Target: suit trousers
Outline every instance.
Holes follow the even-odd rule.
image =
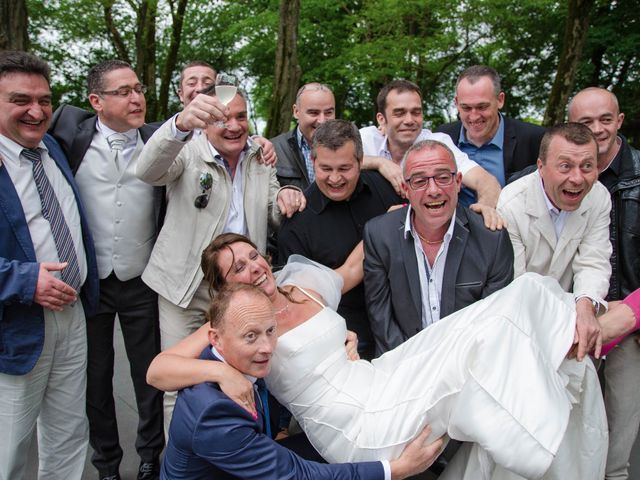
[[[0,480],[24,480],[30,444],[37,424],[39,463],[38,479],[43,480],[81,480],[87,452],[88,430],[85,408],[87,354],[85,320],[82,304],[79,300],[72,306],[67,306],[60,313],[44,309],[45,332],[43,350],[33,370],[24,375],[14,375],[0,374],[0,431],[2,435],[0,451]]]
[[[116,313],[119,320],[129,363],[138,412],[138,425],[135,446],[138,454],[143,461],[149,462],[158,460],[164,446],[162,411],[162,392],[147,384],[146,375],[150,363],[160,350],[160,338],[158,322],[157,295],[138,277],[125,281],[120,280],[112,273],[100,282],[100,302],[97,314],[87,319],[88,357],[87,384],[87,413],[90,429],[90,443],[94,451],[91,461],[102,476],[116,474],[123,455],[119,440],[113,391],[114,355],[114,329]]]
[[[158,299],[161,339],[161,347],[163,351],[174,345],[201,327],[206,321],[206,314],[210,301],[207,281],[202,281],[190,302],[186,308],[179,307],[159,294]],[[177,397],[176,391],[164,393],[164,423],[165,435],[167,439],[173,410]]]
[[[636,342],[640,334],[635,334],[629,336],[607,355],[604,368],[605,388],[605,406],[609,427],[609,447],[605,473],[606,480],[625,480],[629,478],[629,458],[639,430],[640,422],[640,345]]]

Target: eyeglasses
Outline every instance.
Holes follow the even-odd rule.
[[[198,180],[202,193],[195,198],[194,202],[194,206],[198,209],[203,209],[208,205],[213,182],[211,174],[208,172],[202,172],[200,175]]]
[[[121,87],[115,90],[103,91],[97,92],[101,95],[105,95],[118,96],[124,98],[128,97],[133,91],[139,94],[145,94],[147,90],[147,86],[140,84],[138,84],[133,87],[127,86]]]
[[[455,176],[457,172],[441,172],[436,175],[432,176],[420,175],[421,174],[414,175],[404,181],[409,185],[412,190],[423,190],[428,188],[429,180],[433,179],[436,185],[442,187],[448,186],[452,184]]]

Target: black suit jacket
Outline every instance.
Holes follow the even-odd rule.
[[[278,161],[276,166],[277,172],[277,178],[281,186],[288,185],[293,185],[305,190],[310,184],[305,162],[297,141],[297,127],[291,131],[281,134],[271,139],[275,149]]]
[[[49,132],[60,144],[67,157],[74,177],[85,155],[89,148],[96,130],[97,117],[95,114],[70,105],[62,105],[54,112]],[[160,231],[165,211],[165,187],[154,187],[154,208],[156,224],[156,234]],[[161,124],[144,124],[139,130],[142,139],[145,144]]]
[[[364,271],[365,294],[370,321],[376,344],[376,356],[392,349],[422,330],[422,311],[421,294],[417,260],[412,236],[403,237],[408,206],[373,219],[366,224],[364,232],[364,248],[365,252]],[[481,216],[463,207],[458,206],[453,234],[446,258],[440,306],[442,318],[485,297],[509,284],[513,278],[513,250],[507,230],[491,231],[485,227]]]
[[[504,135],[503,156],[505,176],[506,183],[510,183],[510,177],[515,173],[531,165],[535,165],[538,157],[541,140],[546,130],[543,127],[504,116]],[[448,134],[456,145],[459,144],[461,121],[451,123],[439,126],[436,131]]]

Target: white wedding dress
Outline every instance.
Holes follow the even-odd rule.
[[[397,458],[405,446],[429,423],[433,430],[432,439],[447,433],[452,438],[471,443],[463,446],[440,479],[528,479],[583,480],[603,478],[607,444],[607,424],[597,377],[591,361],[578,362],[564,359],[574,337],[575,313],[573,296],[565,293],[554,280],[533,274],[525,274],[503,290],[437,322],[374,361],[348,361],[344,347],[346,328],[344,320],[334,310],[340,299],[341,279],[335,272],[296,255],[277,276],[278,284],[311,289],[321,294],[327,307],[304,323],[280,336],[267,382],[273,395],[292,412],[316,449],[330,463],[391,459]]]

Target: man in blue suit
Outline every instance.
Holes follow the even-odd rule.
[[[279,445],[263,432],[263,402],[259,399],[266,395],[263,378],[271,370],[271,357],[277,340],[275,315],[270,301],[262,291],[252,285],[234,284],[221,289],[209,311],[211,327],[209,337],[212,347],[206,349],[200,358],[213,361],[224,361],[254,381],[258,389],[257,418],[222,393],[216,383],[204,383],[182,390],[179,394],[172,418],[168,443],[161,472],[161,479],[267,479],[364,479],[368,480],[400,479],[419,473],[429,466],[440,451],[441,440],[425,446],[428,428],[406,448],[401,457],[390,462],[371,462],[351,464],[322,464],[304,460],[291,451]]]
[[[37,423],[39,454],[39,478],[81,479],[87,449],[88,433],[85,411],[86,369],[85,312],[95,308],[98,291],[97,272],[94,250],[72,175],[64,155],[58,144],[46,134],[52,114],[49,68],[45,62],[27,53],[6,51],[0,53],[0,427],[3,437],[0,453],[0,479],[24,479],[26,461],[31,439]],[[82,302],[77,302],[81,287]]]

